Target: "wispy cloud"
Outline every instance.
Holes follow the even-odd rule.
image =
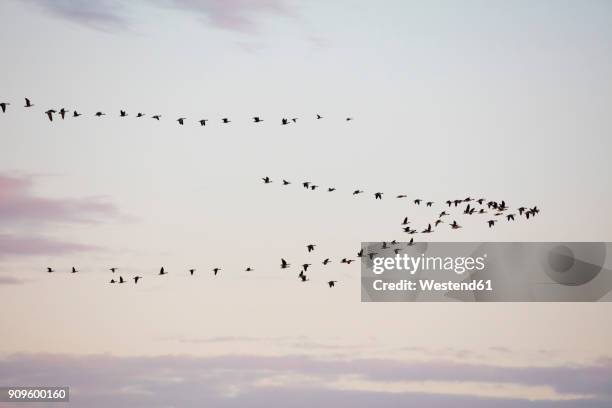
[[[88,245],[66,242],[52,239],[40,236],[18,236],[6,234],[0,234],[0,259],[6,256],[60,255],[62,255],[79,252],[92,251],[99,249],[98,247]]]
[[[4,174],[0,174],[0,222],[4,225],[19,223],[37,223],[35,224],[58,222],[94,222],[103,218],[119,216],[115,206],[98,197],[84,198],[46,198],[35,195],[31,191],[34,181],[33,177],[17,177]]]
[[[189,356],[117,357],[106,355],[84,356],[31,354],[10,356],[0,361],[0,383],[36,384],[64,384],[71,387],[71,402],[82,407],[113,406],[117,408],[138,406],[157,407],[167,406],[264,407],[309,407],[315,405],[345,407],[380,407],[411,406],[444,408],[483,407],[493,406],[504,408],[535,407],[608,408],[612,400],[612,361],[605,361],[589,366],[529,367],[518,368],[439,361],[426,363],[417,363],[380,359],[331,360],[301,356],[249,356],[193,357]]]
[[[130,23],[125,5],[130,3],[130,6],[145,5],[179,10],[197,16],[205,24],[226,30],[248,33],[257,32],[262,24],[262,18],[268,16],[287,16],[293,14],[293,10],[286,0],[142,0],[138,2],[123,2],[116,0],[99,0],[95,1],[81,0],[28,0],[51,13],[74,22],[98,29],[108,30],[113,29],[126,29]]]
[[[24,280],[9,276],[0,276],[0,285],[17,285],[25,283],[25,280]]]

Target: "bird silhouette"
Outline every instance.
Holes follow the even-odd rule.
[[[164,275],[168,273],[169,272],[165,271],[164,267],[161,267],[160,272],[159,270],[159,275]]]
[[[327,191],[330,192],[332,192],[336,190],[337,189],[333,187],[329,187]]]
[[[430,201],[429,200],[426,204],[427,207],[432,207],[432,206],[434,202]]]
[[[292,183],[284,179],[282,180],[283,184],[284,185],[288,185]]]
[[[186,118],[178,118],[177,121],[179,124],[180,125],[184,125],[184,120],[186,120]]]
[[[291,119],[293,123],[296,123],[298,119],[299,118],[293,118]]]
[[[407,198],[407,196],[403,194],[399,194],[401,195],[398,195],[395,197],[399,199],[403,198]]]
[[[345,263],[350,265],[350,263],[354,262],[354,260],[345,258],[344,257],[341,261],[341,263]]]
[[[120,268],[114,267],[108,269],[113,273],[114,273]]]
[[[407,245],[408,246],[413,246],[414,244],[414,238],[411,238]]]
[[[346,121],[350,121],[354,119],[352,117],[348,117],[347,116]]]
[[[377,192],[374,195],[376,200],[377,199],[382,199],[382,197],[383,193],[381,192]]]
[[[266,185],[267,184],[272,183],[272,180],[267,176],[265,177],[262,178],[262,179]]]
[[[365,191],[359,190],[354,190],[352,194],[355,195],[357,195],[362,193]]]
[[[217,267],[213,269],[213,270],[215,277],[218,273],[218,272],[222,271],[220,270],[222,269]]]
[[[138,118],[144,117],[145,116],[144,113],[138,112],[136,116]]]
[[[331,262],[329,258],[325,258],[327,259],[323,260],[322,264],[325,265],[329,264]]]
[[[105,116],[105,113],[99,111],[97,112],[96,112],[95,116],[98,117]]]
[[[453,229],[458,229],[462,227],[454,220],[451,225],[452,230]]]
[[[311,264],[307,263],[303,264],[302,263],[303,272],[306,272],[309,266],[311,266]]]
[[[507,216],[506,214],[507,221],[513,221],[515,220],[514,215],[515,214],[508,214]]]
[[[8,105],[9,107],[10,103],[7,102],[1,102],[0,104],[0,108],[4,114],[6,111]]]
[[[195,269],[189,269],[190,275],[193,276],[195,271],[197,270]]]
[[[409,224],[408,217],[406,216],[403,221],[402,224],[403,225],[407,225]]]
[[[489,228],[493,227],[496,221],[497,220],[491,220],[487,221]]]
[[[319,114],[318,113],[316,119],[322,119],[323,117]]]
[[[290,267],[290,265],[285,259],[281,258],[281,269],[285,269],[289,267]]]
[[[158,115],[153,115],[152,118],[157,120],[159,121],[161,117],[161,115],[157,114]]]
[[[248,272],[255,270],[253,268],[249,267],[248,267],[244,270]]]
[[[126,117],[127,115],[126,111],[122,110],[120,110],[120,117]]]
[[[263,122],[263,121],[260,117],[256,116],[254,118],[253,116],[253,121],[256,123]]]
[[[222,121],[224,124],[230,123],[231,121],[227,118],[223,118]]]
[[[115,279],[111,279],[110,282],[112,284],[116,283]]]
[[[316,245],[314,244],[308,244],[307,246],[307,250],[310,254],[310,252],[314,251]]]
[[[117,282],[121,284],[125,283],[125,281],[122,276],[119,276],[119,282]]]
[[[415,199],[414,202],[414,204],[419,205],[420,205],[420,204],[422,201],[422,199]]]
[[[433,232],[431,224],[428,224],[428,227],[421,232],[423,233],[429,233]]]
[[[26,97],[25,99],[25,103],[24,107],[29,108],[29,107],[33,107],[34,106],[31,102],[29,98]]]
[[[65,118],[65,114],[69,112],[69,111],[64,108],[61,108],[59,112],[60,115],[62,120],[66,119]]]
[[[75,118],[80,116],[83,115],[79,113],[75,110],[74,112],[73,110],[73,117]]]
[[[199,120],[199,122],[201,126],[205,126],[207,121],[209,120],[207,119],[203,119]]]
[[[77,273],[78,271],[73,265],[71,273]]]
[[[47,110],[45,113],[48,117],[50,121],[53,121],[53,114],[57,112],[56,111],[51,109],[52,110]]]
[[[133,276],[134,283],[137,284],[138,280],[142,279],[142,277],[140,276],[135,276],[134,278]]]
[[[289,124],[288,119],[284,118],[282,118],[281,123],[281,125],[287,125]]]
[[[50,273],[55,272],[55,270],[50,267],[47,267],[47,272]]]
[[[329,288],[333,288],[337,282],[338,281],[332,280],[330,281],[328,281]]]

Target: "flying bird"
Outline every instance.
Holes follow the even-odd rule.
[[[308,244],[307,247],[308,252],[310,252],[314,251],[316,245],[314,244]]]
[[[50,273],[55,272],[55,270],[50,267],[47,267],[47,272]]]
[[[458,229],[462,227],[454,220],[451,225],[452,230],[453,229]]]
[[[79,113],[75,110],[74,112],[73,110],[73,117],[75,118],[80,116],[83,115]]]
[[[201,126],[205,126],[205,125],[208,120],[209,119],[203,119],[199,120],[199,122]]]
[[[421,232],[423,233],[429,233],[433,232],[431,224],[428,224],[428,227]]]
[[[365,191],[359,190],[354,190],[352,194],[355,195],[357,195],[362,193]]]
[[[248,272],[253,271],[253,268],[249,267],[248,267],[244,270]]]
[[[140,276],[135,276],[134,278],[133,276],[134,283],[137,284],[138,280],[142,279],[142,277]]]
[[[112,273],[114,273],[120,268],[114,267],[113,267],[109,269]]]
[[[306,272],[309,266],[311,266],[311,264],[307,263],[303,264],[302,263],[303,272]]]
[[[268,184],[272,182],[272,180],[267,176],[265,177],[263,177],[262,179],[266,185],[267,184]]]
[[[493,227],[496,221],[497,220],[491,220],[487,221],[489,228]]]
[[[376,200],[377,199],[382,199],[382,197],[383,193],[381,192],[377,192],[374,195]]]
[[[332,192],[336,190],[337,189],[333,187],[329,187],[327,191],[330,192]]]
[[[161,117],[161,115],[157,114],[159,115],[153,115],[152,118],[155,119],[159,121]]]
[[[329,258],[325,258],[327,259],[323,260],[322,264],[324,265],[328,265],[326,264],[330,263],[330,259]]]
[[[98,117],[104,116],[106,114],[104,113],[99,111],[97,112],[96,112],[95,116]]]
[[[415,199],[414,202],[414,204],[419,205],[420,205],[420,204],[422,201],[422,199]]]
[[[284,179],[283,180],[283,185],[288,185],[292,183]]]
[[[122,110],[120,110],[120,117],[126,117],[127,115],[126,111]]]
[[[281,123],[281,125],[288,125],[289,123],[288,119],[284,118],[282,118]]]
[[[333,280],[332,281],[328,281],[328,284],[330,288],[333,288],[337,282],[338,281]]]
[[[187,118],[178,118],[177,121],[179,124],[180,125],[184,125],[184,120]]]
[[[78,271],[73,265],[71,273],[77,273]]]
[[[263,121],[260,117],[256,116],[254,118],[253,116],[253,121],[256,123],[263,122]]]
[[[224,124],[230,123],[231,121],[227,118],[223,118],[222,121]]]
[[[281,269],[285,269],[289,267],[290,265],[285,259],[281,258]]]
[[[59,112],[60,115],[63,121],[65,118],[65,114],[69,112],[69,111],[64,108],[61,108]]]
[[[195,271],[197,270],[195,269],[189,269],[190,275],[193,276]]]
[[[159,275],[164,275],[168,273],[169,272],[165,271],[164,267],[161,267],[160,272],[159,270]]]
[[[217,275],[220,270],[221,272],[221,268],[216,267],[216,268],[213,269],[214,274],[215,276]]]
[[[11,104],[7,102],[2,102],[1,104],[0,102],[0,107],[3,113],[7,112],[6,111],[7,106],[8,106]]]
[[[322,119],[323,117],[319,114],[318,113],[316,119]]]
[[[53,121],[53,117],[52,115],[57,112],[56,111],[51,109],[52,110],[47,110],[45,113],[48,117],[50,121]]]
[[[137,113],[136,117],[139,118],[144,116],[144,113],[139,113],[141,112]]]
[[[117,282],[121,284],[125,283],[125,281],[122,276],[119,276],[119,282]]]
[[[25,103],[26,103],[24,107],[29,108],[29,107],[33,107],[34,106],[31,102],[29,98],[26,97],[25,99]]]

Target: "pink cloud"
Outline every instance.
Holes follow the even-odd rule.
[[[0,234],[0,258],[11,255],[13,256],[34,255],[63,255],[78,252],[98,250],[97,247],[81,244],[72,243],[55,240],[39,236],[37,237],[23,237],[5,234]]]
[[[286,0],[146,0],[150,4],[160,7],[173,8],[191,13],[203,18],[204,22],[225,30],[253,33],[257,31],[261,23],[259,17],[266,15],[288,16],[292,14],[292,10]],[[114,0],[81,1],[77,0],[28,0],[48,12],[74,22],[98,29],[104,30],[115,29],[126,29],[129,25],[126,10],[121,2]]]
[[[59,199],[45,198],[34,195],[31,191],[33,179],[29,177],[14,177],[0,174],[0,222],[5,224],[22,222],[33,223],[66,222],[93,222],[98,220],[102,217],[114,217],[118,215],[118,211],[113,205],[98,198],[65,198]]]

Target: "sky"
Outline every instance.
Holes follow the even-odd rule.
[[[341,265],[339,259],[355,256],[361,242],[406,240],[398,225],[405,216],[425,227],[432,211],[409,203],[415,197],[441,204],[449,198],[480,197],[542,208],[537,218],[495,226],[458,216],[462,230],[440,229],[430,239],[441,241],[612,241],[611,131],[612,127],[612,5],[606,1],[401,1],[193,0],[81,1],[9,0],[0,2],[0,102],[11,102],[0,124],[0,384],[67,384],[78,406],[156,407],[223,406],[285,406],[289,397],[295,405],[392,406],[409,403],[426,407],[497,406],[504,407],[604,407],[612,400],[610,304],[508,304],[360,303],[359,264]],[[303,285],[279,267],[281,256],[295,265],[312,262],[311,281]],[[83,113],[82,118],[48,121],[44,111],[63,107]],[[114,265],[124,277],[144,276],[138,285],[108,285]],[[322,189],[308,193],[299,184],[310,180]],[[280,127],[281,117],[298,117],[298,123]],[[329,278],[340,282],[332,291],[324,284]],[[333,263],[325,270],[319,263],[329,256]],[[170,272],[166,277],[155,276],[162,265]],[[364,197],[352,197],[353,189],[365,189]],[[313,254],[305,253],[308,243],[318,244]],[[372,199],[375,191],[385,192],[383,200]],[[36,106],[23,108],[26,95]],[[392,198],[405,193],[409,201]]]

